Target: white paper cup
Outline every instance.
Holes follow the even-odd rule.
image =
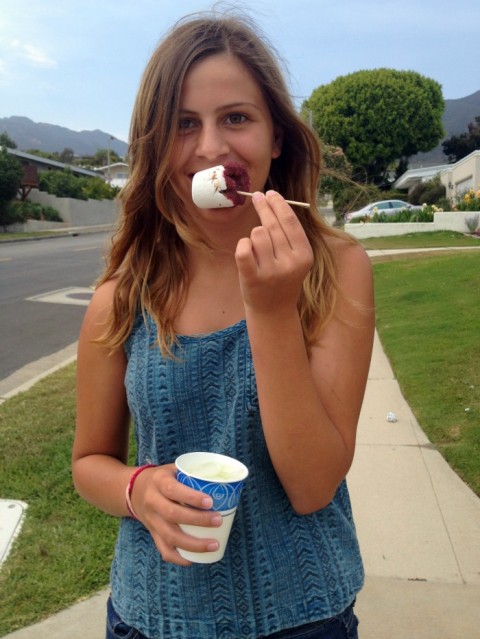
[[[215,453],[201,452],[195,452],[182,455],[176,459],[177,473],[177,480],[190,487],[208,494],[214,500],[212,509],[222,515],[223,520],[221,527],[205,527],[180,524],[181,529],[188,534],[200,538],[209,538],[217,540],[219,544],[218,550],[202,553],[193,552],[178,548],[179,555],[195,563],[213,563],[223,558],[236,511],[245,480],[248,475],[248,468],[236,459]]]

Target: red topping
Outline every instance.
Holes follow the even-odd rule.
[[[247,198],[237,193],[237,190],[248,192],[250,189],[250,183],[247,171],[240,163],[232,161],[228,161],[224,163],[224,176],[227,188],[222,193],[235,205],[240,205],[244,203]]]

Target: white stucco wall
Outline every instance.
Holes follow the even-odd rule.
[[[33,188],[28,197],[30,201],[39,203],[46,206],[51,206],[59,212],[63,220],[62,225],[66,227],[78,227],[111,224],[115,222],[118,216],[118,203],[114,200],[96,200],[90,199],[85,201],[69,198],[59,198],[42,191]]]
[[[443,230],[447,230],[456,231],[462,233],[467,233],[468,229],[465,220],[476,215],[476,212],[440,212],[434,214],[434,222],[428,223],[363,223],[345,224],[345,231],[351,235],[359,239],[400,235],[405,235],[410,233],[429,232]]]
[[[441,174],[440,179],[446,188],[446,196],[453,199],[462,197],[465,192],[472,188],[476,190],[480,189],[480,151],[474,151],[464,158],[451,166],[451,167]]]

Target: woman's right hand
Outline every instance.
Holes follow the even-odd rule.
[[[219,527],[222,523],[222,516],[210,510],[212,506],[212,499],[203,493],[190,488],[176,481],[176,468],[174,464],[149,468],[140,473],[135,481],[131,496],[132,506],[138,518],[149,531],[164,561],[185,566],[191,565],[191,562],[181,557],[176,548],[180,548],[195,552],[210,552],[218,549],[218,543],[213,539],[201,539],[187,534],[182,531],[179,524],[185,524],[209,527]]]

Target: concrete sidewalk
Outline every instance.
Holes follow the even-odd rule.
[[[361,639],[474,639],[480,636],[480,499],[462,482],[428,441],[404,399],[377,336],[360,423],[356,456],[348,478],[367,577],[365,586],[358,598],[357,613],[360,619],[359,631]],[[108,594],[106,590],[38,624],[7,635],[11,639],[98,639],[104,637],[105,605]],[[389,423],[386,415],[394,412],[398,421]]]
[[[353,506],[367,577],[365,586],[358,598],[359,633],[362,639],[474,639],[480,637],[480,500],[453,471],[427,439],[402,395],[377,335],[365,398],[360,420],[355,458],[348,478]],[[399,421],[389,422],[386,415],[392,411]]]

